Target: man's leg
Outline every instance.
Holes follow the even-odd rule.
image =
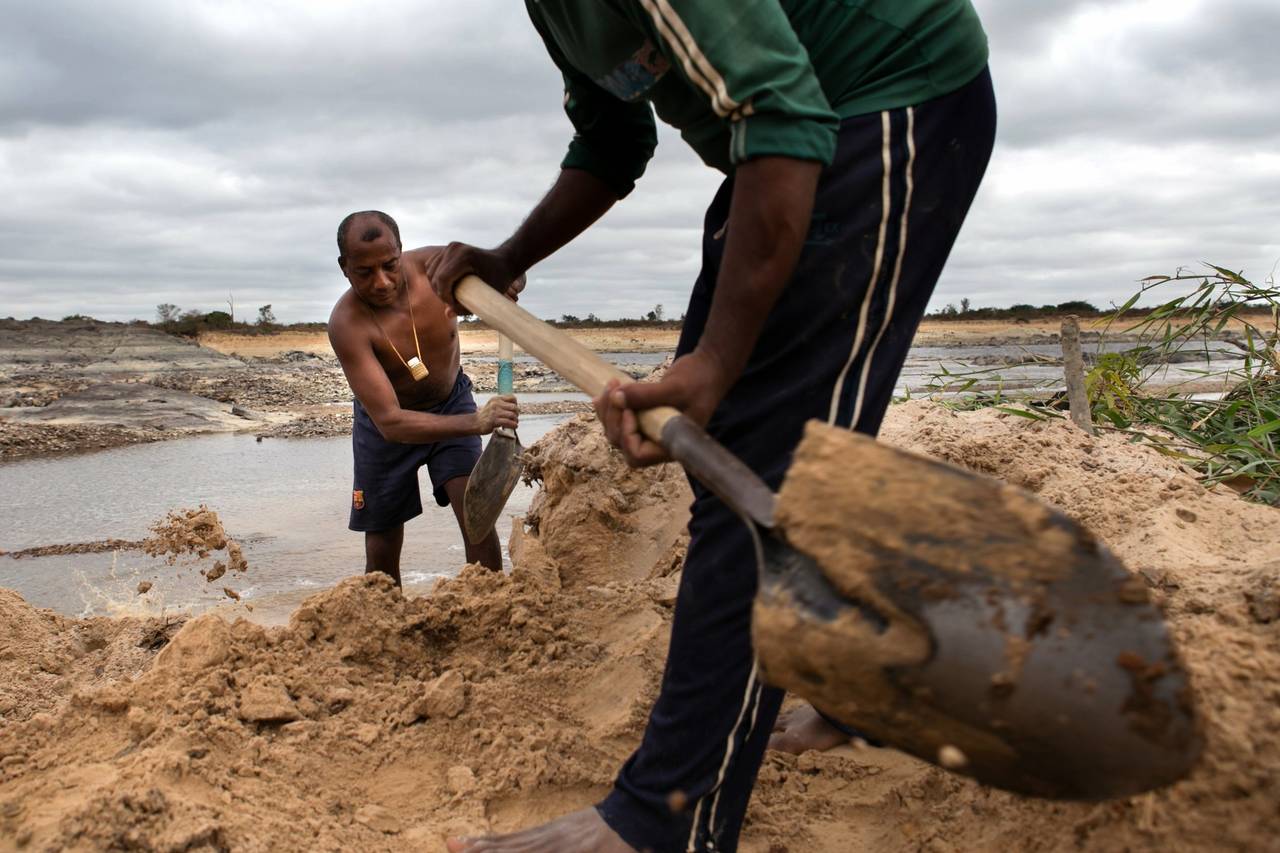
[[[377,531],[369,531],[365,532],[366,573],[382,572],[391,576],[397,586],[401,586],[400,557],[403,543],[404,525],[400,524],[394,527]]]
[[[486,537],[479,544],[472,544],[466,537],[463,509],[463,503],[466,486],[469,480],[468,475],[449,479],[443,486],[454,512],[464,543],[467,563],[478,563],[494,571],[503,571],[500,541],[495,529],[491,528]]]
[[[380,571],[392,577],[398,587],[401,583],[400,563],[405,523],[422,512],[417,474],[418,467],[425,461],[425,447],[391,443],[384,439],[359,401],[354,400],[352,438],[354,473],[349,529],[365,533],[366,573]]]

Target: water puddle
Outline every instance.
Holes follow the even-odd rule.
[[[117,538],[140,539],[170,510],[205,504],[218,512],[229,534],[242,544],[251,569],[207,584],[198,570],[211,567],[218,554],[170,566],[137,550],[0,560],[0,586],[16,590],[32,604],[72,615],[152,614],[219,609],[265,622],[282,621],[304,597],[364,569],[363,535],[347,530],[352,471],[350,437],[255,441],[254,436],[223,434],[120,448],[89,454],[20,461],[0,466],[0,548],[10,551],[45,545]],[[424,591],[439,577],[455,575],[465,562],[462,540],[452,509],[435,506],[425,470],[420,473],[425,513],[407,524],[401,571],[409,591]],[[497,527],[505,549],[513,516],[525,513],[535,489],[519,485]],[[568,415],[525,415],[519,432],[523,442],[530,445]],[[253,613],[224,595],[223,586],[233,587]],[[136,592],[142,580],[154,585],[144,597]]]

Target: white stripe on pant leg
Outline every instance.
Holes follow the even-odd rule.
[[[847,376],[863,343],[870,306],[879,276],[884,253],[890,207],[890,180],[892,161],[890,146],[890,115],[888,111],[882,111],[882,157],[883,167],[882,190],[882,214],[872,272],[860,311],[854,340],[849,357],[835,383],[829,412],[828,423],[834,425],[838,416],[839,403]]]
[[[708,794],[715,792],[717,796],[727,772],[734,749],[734,744],[737,732],[742,723],[751,700],[752,693],[757,683],[758,662],[753,657],[753,663],[738,716],[727,740],[725,754],[716,781]],[[699,826],[699,820],[706,797],[705,794],[696,808],[693,823],[692,831],[687,844],[687,853],[696,853],[696,843]]]
[[[886,311],[880,328],[869,350],[862,368],[850,429],[856,428],[865,399],[865,391],[875,352],[892,318],[896,301],[896,290],[900,277],[907,245],[908,220],[913,192],[913,166],[916,152],[914,138],[914,108],[907,107],[907,134],[908,156],[906,168],[906,195],[900,222],[898,251],[893,275],[890,286]]]
[[[757,719],[763,685],[757,681],[754,698],[751,702],[752,711],[749,724],[743,737],[744,747],[753,734]],[[708,829],[714,831],[716,821],[719,799],[723,789],[722,787],[717,790],[712,802],[711,809],[708,820]]]

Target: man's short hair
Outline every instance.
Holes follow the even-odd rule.
[[[398,226],[394,219],[384,212],[375,210],[353,212],[345,217],[339,225],[337,231],[337,241],[340,257],[346,257],[348,245],[348,232],[353,221],[363,217],[370,217],[376,219],[381,225],[371,223],[360,232],[357,239],[361,242],[369,242],[379,239],[383,234],[382,226],[386,227],[391,231],[398,247],[402,248],[402,243]]]

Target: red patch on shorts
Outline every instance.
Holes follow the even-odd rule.
[[[359,510],[364,508],[365,504],[363,490],[353,490],[353,495],[352,502],[354,509]]]

